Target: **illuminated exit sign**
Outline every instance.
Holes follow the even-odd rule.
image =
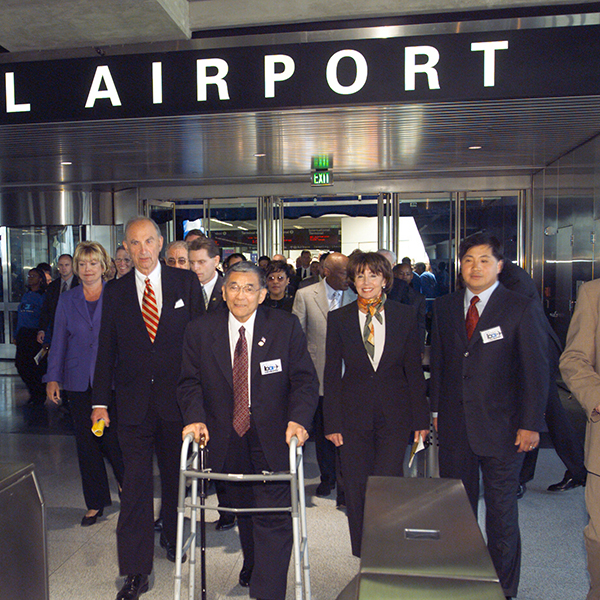
[[[333,174],[328,171],[316,171],[311,174],[312,178],[311,185],[314,186],[324,186],[333,185]]]
[[[333,174],[329,171],[333,166],[333,155],[329,154],[319,154],[311,157],[311,186],[326,186],[333,185]]]

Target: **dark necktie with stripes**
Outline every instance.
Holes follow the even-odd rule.
[[[248,351],[247,342],[245,336],[245,329],[242,325],[239,330],[239,338],[234,351],[233,372],[233,395],[234,399],[233,422],[233,427],[237,434],[241,437],[249,430],[250,426],[249,396],[248,379]]]

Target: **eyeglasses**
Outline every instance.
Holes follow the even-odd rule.
[[[226,287],[228,291],[235,295],[239,294],[241,292],[248,295],[252,295],[257,293],[261,289],[251,284],[247,284],[242,286],[235,284],[228,284]]]
[[[177,259],[171,257],[167,259],[167,265],[172,266],[176,265],[174,264],[180,264],[178,265],[184,266],[188,264],[188,259],[183,257],[181,257]]]
[[[272,282],[276,281],[281,282],[286,281],[284,280],[288,277],[285,275],[276,275],[278,276],[273,275],[269,275],[267,278],[268,281]]]
[[[125,263],[129,264],[131,261],[131,259],[129,258],[116,258],[115,261],[117,263]]]

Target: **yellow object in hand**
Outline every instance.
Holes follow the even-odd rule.
[[[105,424],[105,423],[104,419],[99,419],[99,420],[95,422],[92,428],[92,431],[94,435],[98,437],[102,437],[104,432]]]

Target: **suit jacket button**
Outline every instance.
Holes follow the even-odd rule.
[[[471,378],[467,375],[463,375],[463,379],[466,380],[470,379]]]

